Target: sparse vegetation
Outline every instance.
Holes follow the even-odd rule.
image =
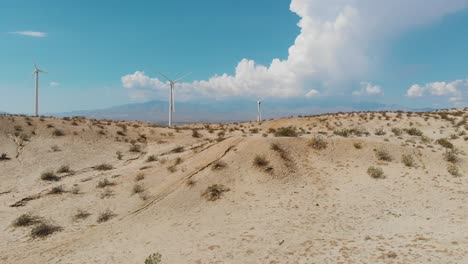
[[[379,128],[377,129],[376,129],[374,134],[378,136],[382,136],[387,134],[386,133],[384,129],[383,128]]]
[[[258,156],[255,156],[253,163],[256,167],[264,167],[268,166],[269,162],[264,156],[256,155]]]
[[[453,145],[450,141],[444,138],[441,138],[437,140],[436,139],[436,143],[444,147],[444,148],[453,149],[454,146]]]
[[[107,222],[108,221],[114,217],[115,217],[115,214],[109,209],[107,209],[107,210],[99,214],[97,221],[99,223]]]
[[[178,146],[176,147],[170,151],[172,152],[170,153],[180,153],[184,152],[184,147],[182,146]]]
[[[420,130],[414,127],[407,129],[405,129],[405,131],[408,135],[415,136],[422,136],[423,134],[424,133]]]
[[[391,130],[394,134],[396,136],[401,136],[403,132],[400,128],[392,128],[392,130]]]
[[[298,135],[298,133],[295,127],[290,126],[288,127],[282,127],[277,129],[274,133],[275,136],[278,137],[297,137]]]
[[[362,149],[362,143],[358,142],[354,142],[356,143],[353,143],[353,146],[357,149]]]
[[[101,192],[100,198],[102,199],[109,198],[113,196],[114,196],[114,194],[113,190],[108,187],[107,188],[106,187],[102,193]]]
[[[310,139],[308,145],[312,147],[314,149],[319,150],[327,148],[328,143],[322,138],[324,137],[318,136],[313,137],[315,138]]]
[[[61,194],[65,193],[65,191],[62,185],[58,185],[60,186],[56,186],[51,189],[48,193],[48,194],[52,195]]]
[[[145,189],[144,189],[143,185],[139,184],[135,184],[132,189],[132,194],[138,194],[144,192]]]
[[[22,227],[29,226],[41,223],[43,221],[41,217],[33,215],[29,213],[25,214],[23,214],[21,215],[13,221],[12,225],[15,227]]]
[[[198,131],[197,129],[192,129],[192,137],[196,138],[200,138],[201,136],[201,135]]]
[[[148,162],[153,162],[158,160],[157,156],[153,154],[154,155],[149,155],[146,160],[146,162],[150,163]]]
[[[141,152],[141,146],[137,144],[132,144],[129,149],[130,152],[138,153]]]
[[[57,173],[70,173],[71,171],[69,166],[67,165],[62,165],[62,167],[61,165],[57,171]]]
[[[83,220],[87,218],[91,215],[90,213],[82,209],[77,209],[77,211],[73,217],[73,219],[74,221]]]
[[[10,160],[10,159],[7,154],[8,153],[2,153],[0,156],[0,161],[3,161]]]
[[[223,185],[218,184],[214,184],[210,186],[202,193],[202,197],[209,201],[215,201],[219,199],[223,196],[224,192],[228,192],[230,189],[227,187]]]
[[[65,132],[63,130],[59,129],[56,129],[53,131],[53,135],[58,137],[66,135],[65,134]]]
[[[444,155],[445,160],[451,163],[456,163],[460,160],[459,159],[457,151],[452,149],[453,150],[447,151],[445,152]]]
[[[105,163],[98,165],[93,168],[96,170],[104,171],[111,170],[113,169],[113,166],[109,164]]]
[[[114,186],[115,184],[115,183],[108,180],[109,179],[104,179],[100,181],[99,181],[96,187],[99,188],[104,188],[108,186]]]
[[[415,161],[413,157],[411,155],[407,154],[403,154],[401,159],[403,164],[408,167],[414,167],[415,165]]]
[[[120,151],[116,151],[116,156],[118,160],[122,160],[123,156],[122,152]]]
[[[381,148],[379,150],[378,148],[375,152],[378,159],[384,161],[392,161],[393,159],[389,152],[385,149]]]
[[[145,263],[143,264],[160,264],[161,262],[162,257],[160,253],[154,253],[150,255],[145,259]]]
[[[449,164],[447,168],[447,170],[452,176],[456,176],[456,177],[460,176],[459,168],[454,164]]]
[[[196,181],[192,179],[188,179],[190,180],[187,180],[186,185],[191,188],[192,187],[196,184]]]
[[[380,167],[376,167],[372,166],[368,168],[367,172],[372,178],[376,179],[380,179],[384,178],[384,174],[382,169]]]
[[[47,170],[49,171],[46,171],[42,173],[40,178],[42,179],[40,180],[49,181],[58,181],[60,178],[51,170]]]
[[[53,234],[54,233],[62,230],[62,228],[49,222],[41,222],[40,224],[36,226],[32,229],[30,234],[32,238],[43,238]]]

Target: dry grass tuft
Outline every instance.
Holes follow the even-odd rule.
[[[105,163],[98,165],[93,168],[96,170],[104,171],[111,170],[113,169],[113,166],[109,164]]]
[[[96,187],[99,188],[104,188],[108,186],[114,186],[115,184],[115,183],[108,180],[109,179],[104,179],[100,181],[99,181]]]
[[[114,217],[117,216],[109,209],[107,209],[107,210],[99,214],[97,221],[99,223],[107,222],[108,221]]]
[[[314,149],[318,150],[325,149],[326,149],[328,144],[323,138],[324,137],[319,136],[315,136],[315,137],[309,140],[308,145]]]
[[[73,219],[74,221],[83,220],[87,218],[91,215],[90,213],[82,209],[77,209],[77,211],[73,217]]]
[[[30,234],[32,238],[43,238],[53,234],[54,233],[62,230],[62,227],[58,226],[57,226],[49,222],[43,222],[36,226],[32,229]]]
[[[42,173],[40,177],[42,179],[40,180],[49,181],[58,181],[61,179],[51,170],[47,171],[46,171]]]
[[[376,167],[372,166],[368,168],[367,172],[372,178],[377,179],[382,179],[384,178],[384,174],[382,169],[380,167]]]
[[[376,150],[376,155],[378,159],[383,161],[387,161],[389,162],[393,160],[393,159],[389,152],[385,149],[381,148]]]
[[[41,217],[33,215],[29,213],[25,214],[23,214],[21,215],[13,221],[12,225],[15,227],[22,227],[29,226],[41,223],[43,221]]]
[[[413,157],[411,155],[407,154],[403,154],[401,159],[403,164],[408,167],[414,167],[415,165],[415,161]]]
[[[223,196],[224,192],[228,192],[230,189],[227,187],[223,185],[218,184],[214,184],[210,186],[202,193],[202,197],[203,197],[208,201],[215,201],[219,199]]]

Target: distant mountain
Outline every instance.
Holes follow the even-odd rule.
[[[302,115],[310,115],[326,113],[357,111],[377,111],[382,110],[393,111],[397,110],[414,111],[427,111],[434,110],[429,108],[423,109],[412,109],[394,105],[386,105],[378,103],[368,102],[357,102],[329,100],[293,99],[289,100],[285,99],[268,99],[263,102],[262,107],[262,118],[268,119]],[[193,102],[177,102],[174,117],[174,123],[178,124],[197,123],[207,123],[230,122],[252,121],[256,119],[257,109],[256,102],[248,100],[236,99],[234,100],[220,100]],[[165,101],[151,101],[143,103],[135,103],[97,110],[81,111],[76,111],[52,114],[56,116],[85,116],[89,118],[121,120],[136,120],[162,124],[166,124],[168,117],[168,103]]]

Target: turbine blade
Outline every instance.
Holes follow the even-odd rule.
[[[34,62],[34,67],[36,71],[38,69],[36,64]]]
[[[180,77],[173,82],[177,82],[185,78],[191,74],[191,72],[190,72],[186,74],[181,77]]]
[[[172,82],[172,80],[168,77],[162,73],[158,71],[158,75],[159,74],[170,82]]]

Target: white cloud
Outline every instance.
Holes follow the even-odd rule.
[[[320,95],[319,91],[318,91],[314,89],[310,90],[306,95],[306,97],[316,97]]]
[[[422,97],[424,93],[424,91],[423,87],[422,87],[417,84],[413,84],[408,90],[406,96],[411,97]]]
[[[352,94],[356,96],[366,96],[379,95],[383,95],[383,91],[381,87],[377,85],[374,85],[370,83],[366,82],[361,82],[361,89],[353,92]]]
[[[48,84],[52,87],[57,87],[61,85],[60,83],[56,82],[51,82]]]
[[[468,79],[463,80],[457,80],[450,82],[438,82],[428,83],[423,86],[416,84],[413,85],[408,89],[407,94],[408,97],[420,97],[430,95],[440,97],[448,97],[448,101],[452,103],[459,103],[463,101],[465,96],[468,92]]]
[[[13,34],[21,35],[26,36],[39,38],[43,38],[47,36],[47,33],[43,32],[33,31],[17,31],[15,32],[10,32]]]
[[[467,0],[453,0],[449,1],[433,0],[327,0],[291,0],[290,10],[300,17],[298,24],[301,31],[288,51],[288,56],[285,60],[273,59],[269,66],[257,64],[254,60],[242,59],[238,64],[233,75],[225,74],[213,76],[207,80],[196,81],[183,85],[193,88],[189,91],[209,96],[219,97],[224,96],[262,96],[283,97],[302,96],[308,93],[306,89],[312,84],[320,89],[322,93],[331,94],[341,87],[345,87],[344,83],[356,83],[364,79],[369,79],[372,69],[376,66],[374,60],[373,47],[403,32],[415,27],[432,22],[458,10],[468,6]],[[122,82],[127,89],[142,89],[144,83],[150,87],[158,87],[159,80],[144,76],[139,76],[141,80],[127,77],[122,77]],[[364,94],[378,94],[382,92],[380,87],[373,86],[364,90]]]

